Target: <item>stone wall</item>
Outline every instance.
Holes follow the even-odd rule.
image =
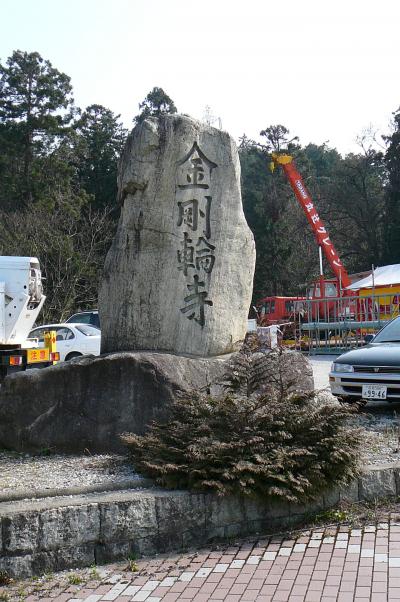
[[[340,501],[372,501],[400,495],[400,466],[375,468],[365,471],[359,479],[341,491],[337,490],[328,493],[312,504],[303,507],[286,504],[272,505],[264,502],[232,497],[221,498],[210,494],[196,494],[183,491],[164,491],[153,489],[93,494],[81,496],[0,503],[0,568],[17,577],[25,577],[30,575],[128,558],[129,554],[148,555],[206,544],[216,539],[281,530],[300,522],[308,515],[334,506]]]

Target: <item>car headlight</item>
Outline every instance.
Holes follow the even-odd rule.
[[[337,363],[333,363],[332,366],[332,371],[335,372],[343,372],[347,373],[350,372],[354,372],[354,368],[352,365],[348,364]]]

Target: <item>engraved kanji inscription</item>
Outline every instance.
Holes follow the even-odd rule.
[[[177,267],[186,279],[186,286],[190,294],[184,297],[185,306],[180,308],[180,312],[190,320],[195,320],[203,329],[206,319],[205,307],[213,307],[213,301],[208,298],[208,290],[211,276],[216,260],[216,246],[212,244],[211,211],[213,200],[211,186],[211,173],[218,166],[207,158],[195,141],[190,151],[178,162],[176,186],[176,198],[178,210],[177,225],[181,233],[180,242],[177,251]]]
[[[193,240],[189,238],[189,234],[186,232],[184,232],[184,238],[181,244],[182,248],[177,251],[178,261],[178,269],[183,271],[183,273],[186,277],[188,274],[188,269],[191,268],[195,269],[194,258],[194,248],[191,244]]]
[[[179,214],[177,226],[184,224],[191,228],[192,231],[197,231],[199,215],[198,200],[196,199],[192,199],[182,202],[178,202]]]
[[[179,201],[178,204],[179,213],[177,225],[178,227],[184,225],[188,226],[193,232],[197,231],[199,225],[199,221],[202,221],[203,230],[203,234],[209,239],[211,235],[210,213],[212,198],[211,196],[204,196],[202,202],[194,198],[184,201]]]
[[[206,273],[210,274],[213,268],[215,260],[214,252],[215,250],[215,246],[211,244],[204,238],[200,237],[196,245],[196,258],[195,258],[197,270],[203,269]]]
[[[205,154],[201,150],[195,141],[192,147],[185,157],[178,162],[178,188],[183,190],[196,188],[207,189],[210,187],[210,181],[212,170],[218,166],[207,158]]]
[[[193,283],[187,285],[188,290],[193,292],[184,298],[184,301],[187,305],[179,310],[190,320],[194,320],[203,327],[205,324],[205,305],[212,306],[213,302],[206,298],[208,294],[207,291],[200,291],[200,288],[204,288],[205,284],[204,281],[199,281],[199,276],[195,274],[193,278]]]

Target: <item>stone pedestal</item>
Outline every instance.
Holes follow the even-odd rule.
[[[202,359],[150,352],[121,352],[98,357],[79,358],[44,369],[34,369],[8,376],[0,390],[0,448],[19,450],[38,451],[48,448],[58,452],[100,452],[125,450],[118,437],[125,432],[144,433],[150,421],[168,417],[170,404],[181,394],[189,394],[193,391],[208,393],[215,396],[225,393],[221,385],[232,361],[232,356]],[[313,380],[311,367],[307,359],[299,353],[288,351],[279,359],[275,352],[271,352],[271,370],[285,370],[284,382],[290,391],[306,392],[313,390]],[[268,383],[258,393],[274,395],[274,388],[280,385],[269,379]],[[249,370],[253,370],[250,359]],[[256,363],[258,354],[253,357]]]
[[[135,353],[124,352],[99,357],[78,358],[49,368],[32,370],[8,376],[0,391],[0,447],[19,450],[39,451],[45,448],[65,452],[84,452],[121,451],[125,449],[120,442],[119,435],[124,432],[143,433],[150,421],[167,415],[169,405],[178,394],[208,389],[212,395],[219,391],[218,384],[227,368],[226,359],[192,359],[168,354],[139,352]]]

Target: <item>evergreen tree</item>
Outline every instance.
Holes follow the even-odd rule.
[[[119,121],[119,115],[115,115],[112,111],[98,104],[93,104],[84,111],[74,127],[79,137],[79,160],[78,169],[80,182],[86,192],[92,196],[94,208],[102,208],[112,205],[115,201],[117,190],[117,173],[118,161],[126,138],[127,132]]]
[[[388,147],[385,156],[385,161],[388,172],[388,182],[385,199],[385,249],[384,254],[385,262],[389,264],[400,263],[400,108],[394,114],[394,130],[391,136],[386,137]]]
[[[177,112],[177,109],[173,101],[165,92],[162,88],[154,87],[148,94],[144,100],[139,105],[140,112],[134,119],[134,123],[139,123],[148,117],[153,116],[158,117],[165,114],[172,114]]]
[[[6,174],[7,184],[5,188],[6,193],[17,195],[12,199],[15,204],[28,204],[35,199],[35,158],[46,155],[53,150],[58,136],[63,134],[72,117],[72,88],[69,77],[52,67],[51,63],[43,58],[36,52],[29,53],[16,50],[7,60],[5,65],[0,64],[0,139],[2,160],[0,177]],[[11,178],[14,174],[18,181],[14,183]],[[11,201],[0,197],[0,200]]]
[[[325,184],[324,204],[323,208],[332,238],[335,244],[341,251],[341,257],[348,272],[356,272],[370,269],[372,264],[381,265],[384,260],[385,225],[384,221],[385,209],[384,204],[386,172],[382,154],[373,149],[366,149],[361,153],[348,155],[337,164],[332,171],[327,185]]]

